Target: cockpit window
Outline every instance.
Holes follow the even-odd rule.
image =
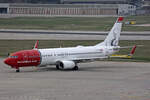
[[[18,58],[18,56],[9,56],[9,58]]]

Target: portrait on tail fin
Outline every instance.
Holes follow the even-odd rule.
[[[117,46],[118,44],[117,33],[115,28],[113,31],[113,39],[111,41],[111,46]]]

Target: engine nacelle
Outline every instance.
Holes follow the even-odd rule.
[[[60,69],[71,69],[75,67],[75,62],[71,61],[59,61],[58,60],[57,65],[59,68]]]

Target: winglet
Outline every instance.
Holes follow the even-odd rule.
[[[122,22],[124,18],[123,17],[119,17],[117,20],[117,22]]]
[[[37,40],[35,44],[33,49],[38,49],[39,40]]]
[[[136,48],[136,44],[132,49],[130,53],[132,56],[134,53]]]

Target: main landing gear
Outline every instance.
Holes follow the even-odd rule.
[[[77,64],[76,62],[75,65],[73,69],[74,71],[75,69],[75,71],[79,69],[78,65]]]
[[[59,70],[60,69],[58,64],[56,64],[56,69]]]
[[[72,69],[74,70],[78,70],[79,69],[78,66],[76,66]]]
[[[64,68],[60,67],[60,65],[56,64],[56,69],[59,70],[66,70]],[[76,65],[77,66],[75,66],[72,68],[70,69],[76,71],[77,70],[80,68]],[[71,68],[67,68],[69,69]]]

